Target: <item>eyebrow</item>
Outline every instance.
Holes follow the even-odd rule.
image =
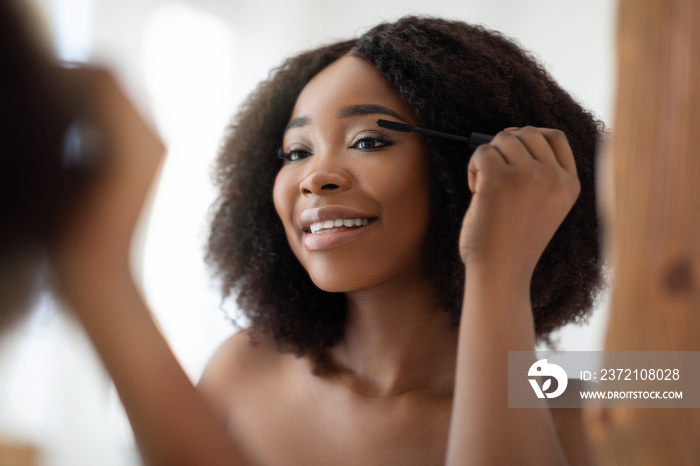
[[[283,133],[285,133],[289,130],[293,128],[303,127],[309,124],[311,119],[307,116],[301,116],[293,119],[285,126]]]
[[[408,123],[408,121],[389,108],[381,105],[373,104],[361,104],[357,105],[353,105],[341,108],[338,114],[339,118],[346,118],[350,117],[374,114],[380,114],[394,117],[404,122]]]
[[[409,123],[406,119],[400,116],[394,111],[387,107],[376,104],[358,104],[356,105],[352,105],[341,108],[338,113],[338,118],[347,118],[351,117],[375,114],[380,114],[390,116],[407,123]],[[297,128],[306,126],[312,122],[309,116],[301,116],[293,119],[285,126],[284,133],[293,128]]]

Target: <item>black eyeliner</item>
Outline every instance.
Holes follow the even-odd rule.
[[[372,151],[393,145],[394,141],[388,133],[381,131],[370,130],[372,134],[357,139],[358,134],[359,135],[366,131],[362,130],[352,139],[356,140],[350,148],[354,148],[358,143],[364,140],[372,140],[381,143],[382,145],[378,147],[369,149],[362,149],[368,151]],[[276,150],[276,154],[279,159],[288,160],[290,153],[295,151],[289,151],[285,152],[283,148],[281,147]]]

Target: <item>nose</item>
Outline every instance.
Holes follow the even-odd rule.
[[[299,187],[302,194],[307,195],[319,195],[328,194],[332,192],[340,192],[348,190],[352,185],[352,180],[349,174],[343,168],[338,165],[338,161],[336,157],[318,154],[314,155],[314,163],[309,171],[301,182]]]

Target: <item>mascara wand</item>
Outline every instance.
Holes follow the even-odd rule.
[[[415,132],[437,137],[468,143],[471,150],[474,149],[480,145],[489,143],[493,138],[493,136],[476,132],[472,132],[470,137],[466,137],[413,126],[408,124],[388,120],[378,119],[377,121],[377,125],[383,128],[396,131],[405,132]]]

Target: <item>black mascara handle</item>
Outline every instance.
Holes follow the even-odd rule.
[[[476,132],[472,132],[470,138],[469,145],[470,149],[474,150],[479,146],[483,144],[487,144],[491,142],[494,136],[482,133]]]

